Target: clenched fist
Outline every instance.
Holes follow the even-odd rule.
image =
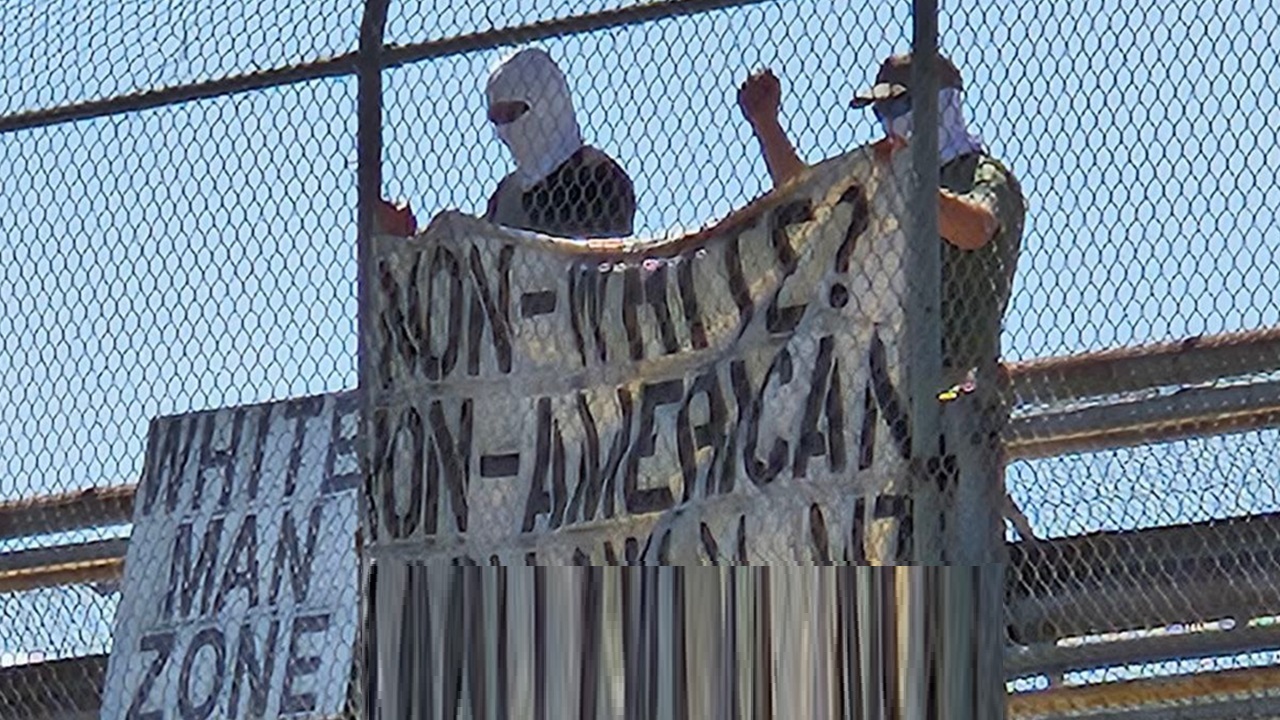
[[[759,125],[763,122],[776,121],[778,116],[781,96],[780,81],[768,68],[754,73],[739,87],[738,102],[743,113],[752,125]]]
[[[417,233],[417,221],[407,201],[394,204],[386,200],[380,200],[375,209],[374,224],[374,230],[376,234],[408,237]]]

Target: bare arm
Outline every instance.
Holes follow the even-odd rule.
[[[994,235],[998,225],[997,218],[991,210],[981,204],[969,201],[943,189],[940,193],[939,220],[939,230],[942,237],[955,246],[964,250],[977,250],[986,245]]]
[[[741,109],[749,122],[760,145],[771,178],[775,187],[782,185],[803,171],[806,167],[782,127],[778,118],[781,91],[780,82],[768,69],[752,74],[739,89],[738,101]]]

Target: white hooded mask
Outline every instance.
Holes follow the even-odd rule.
[[[541,181],[568,159],[583,146],[581,132],[576,120],[568,83],[553,59],[542,49],[528,48],[519,51],[500,62],[491,73],[485,90],[489,107],[500,102],[525,102],[530,109],[512,122],[495,126],[497,137],[508,147],[516,162],[515,178],[524,191]]]
[[[978,136],[968,131],[963,114],[960,90],[953,88],[945,88],[939,91],[939,134],[938,138],[940,161],[944,165],[959,156],[984,150],[982,142]],[[882,120],[881,124],[885,132],[906,139],[910,138],[913,127],[912,114],[908,113],[899,116]]]

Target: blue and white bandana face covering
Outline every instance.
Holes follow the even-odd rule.
[[[963,116],[960,90],[953,88],[945,88],[939,92],[939,151],[941,165],[965,154],[985,151],[980,138],[967,130]],[[909,140],[913,130],[912,111],[910,96],[904,96],[877,104],[872,109],[886,134]]]

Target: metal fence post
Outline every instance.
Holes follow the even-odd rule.
[[[381,198],[382,112],[381,54],[389,0],[366,0],[361,24],[357,62],[357,192],[358,394],[360,405],[360,418],[358,434],[358,455],[361,477],[368,478],[371,471],[370,402],[371,362],[369,343],[371,325],[369,296],[373,279],[373,241],[375,209]],[[376,639],[370,592],[374,570],[367,561],[367,552],[362,541],[360,549],[360,608],[356,660],[359,666],[356,682],[359,698],[360,714],[366,718],[376,717],[377,701],[375,664]],[[374,529],[366,522],[368,500],[363,482],[359,496],[359,530],[361,541]]]

